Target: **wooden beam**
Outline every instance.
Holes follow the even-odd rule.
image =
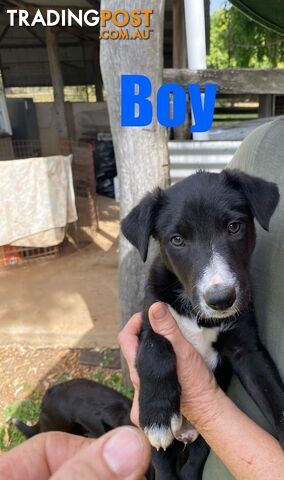
[[[29,27],[25,26],[26,31],[38,41],[40,45],[46,47],[46,43],[36,32],[33,27]]]
[[[0,36],[0,44],[4,38],[5,37],[7,33],[10,28],[10,25],[6,25],[3,30]]]
[[[28,3],[22,0],[9,0],[9,3],[19,9],[24,9],[28,11],[30,15],[35,15],[37,11],[37,10],[41,10],[42,14],[46,15],[48,9],[52,8],[52,9],[57,11],[59,12],[63,10],[68,8],[74,12],[79,11],[77,10],[88,11],[90,7],[82,6],[77,6],[73,5],[71,6],[61,5],[51,6],[43,5],[39,4],[37,5],[30,3]],[[99,2],[96,2],[96,8],[94,3],[93,7],[95,7],[98,11],[100,10],[100,6]],[[10,9],[11,7],[10,5],[9,7],[5,7],[6,9]]]
[[[24,49],[22,50],[33,49],[45,49],[47,45],[40,44],[34,45],[36,44],[28,44],[22,43],[21,45],[19,44],[14,44],[10,43],[12,44],[5,44],[1,45],[1,50],[11,50],[16,49],[14,50],[19,50]],[[68,42],[59,44],[60,49],[61,48],[71,48],[80,46],[80,42]],[[90,42],[86,42],[88,43],[83,43],[87,46],[91,44]]]
[[[83,28],[74,26],[72,27],[57,26],[55,31],[64,32],[70,34],[83,41],[87,41],[92,42],[96,40],[99,41],[99,29],[94,29],[93,27],[89,27],[85,26]]]
[[[67,118],[65,109],[64,96],[64,85],[61,67],[60,63],[58,47],[56,34],[50,27],[46,27],[46,40],[48,57],[53,88],[54,94],[54,101],[58,134],[59,138],[59,142],[63,141],[68,139],[68,135]]]
[[[218,93],[237,94],[279,94],[284,95],[284,69],[224,69],[219,70],[215,69],[201,70],[175,69],[165,69],[163,77],[165,83],[178,83],[185,86],[189,83],[197,83],[203,85],[207,83],[217,83],[219,87]]]
[[[96,0],[87,0],[88,3],[94,8],[98,10],[100,10],[100,1]]]

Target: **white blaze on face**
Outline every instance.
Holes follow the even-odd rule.
[[[200,309],[205,316],[220,318],[220,317],[224,317],[224,313],[215,311],[208,306],[204,300],[204,296],[207,290],[215,285],[222,285],[225,287],[234,287],[238,293],[239,288],[237,280],[235,274],[231,270],[227,262],[213,247],[211,256],[209,264],[205,268],[201,277],[197,285],[197,289],[199,294]],[[226,316],[230,313],[232,309],[227,312]]]

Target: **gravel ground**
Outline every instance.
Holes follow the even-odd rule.
[[[101,367],[95,367],[80,365],[78,360],[80,349],[52,348],[35,348],[10,345],[4,347],[0,347],[0,376],[1,380],[0,399],[0,421],[4,419],[4,411],[6,406],[17,401],[23,400],[29,397],[35,389],[39,389],[42,393],[53,383],[79,377],[95,378],[98,373],[102,371]],[[104,368],[102,373],[105,376],[121,372]]]

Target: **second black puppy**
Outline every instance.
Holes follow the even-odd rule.
[[[128,398],[121,394],[106,386],[101,385],[91,380],[82,378],[72,380],[65,383],[55,385],[47,389],[42,401],[39,422],[33,426],[29,426],[18,420],[13,420],[13,424],[28,438],[42,432],[55,431],[61,431],[73,434],[87,436],[95,438],[99,437],[110,430],[123,425],[131,425],[130,415],[130,411],[132,403]]]
[[[13,419],[13,424],[28,438],[42,432],[55,431],[60,431],[72,434],[97,438],[101,436],[112,429],[126,425],[132,425],[130,418],[130,413],[132,402],[126,397],[120,393],[108,387],[91,380],[82,378],[78,379],[74,379],[65,383],[55,385],[48,388],[43,398],[41,405],[39,421],[33,426],[29,426],[19,420]],[[146,480],[154,480],[155,476],[153,467],[150,465],[146,474]]]
[[[167,451],[154,455],[158,479],[179,479],[175,451],[178,447],[175,438],[193,440],[197,436],[191,431],[187,434],[181,430],[180,399],[180,387],[177,376],[175,354],[170,343],[152,330],[148,318],[148,309],[155,301],[162,301],[168,305],[184,336],[195,346],[214,373],[218,382],[223,389],[227,388],[232,369],[273,427],[280,440],[284,445],[284,387],[276,367],[259,338],[254,314],[249,274],[250,260],[256,241],[254,217],[266,231],[279,199],[278,187],[274,184],[235,170],[225,170],[219,174],[200,172],[187,178],[164,191],[159,188],[144,197],[122,222],[122,231],[127,239],[138,249],[144,261],[147,257],[148,245],[151,235],[159,243],[159,252],[152,265],[146,287],[143,322],[137,359],[137,367],[140,378],[140,423],[154,448]],[[190,479],[201,478],[204,463],[209,452],[208,446],[199,438],[192,444],[193,450],[180,473],[181,478]]]

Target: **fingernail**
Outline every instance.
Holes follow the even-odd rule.
[[[137,431],[133,428],[126,427],[117,431],[113,437],[109,440],[106,443],[103,450],[103,457],[109,468],[117,475],[122,477],[126,477],[134,473],[138,469],[142,462],[143,456],[144,445]]]
[[[160,320],[165,317],[167,313],[167,309],[165,305],[166,304],[160,303],[159,305],[154,308],[152,314],[153,312],[153,317],[158,320]]]

